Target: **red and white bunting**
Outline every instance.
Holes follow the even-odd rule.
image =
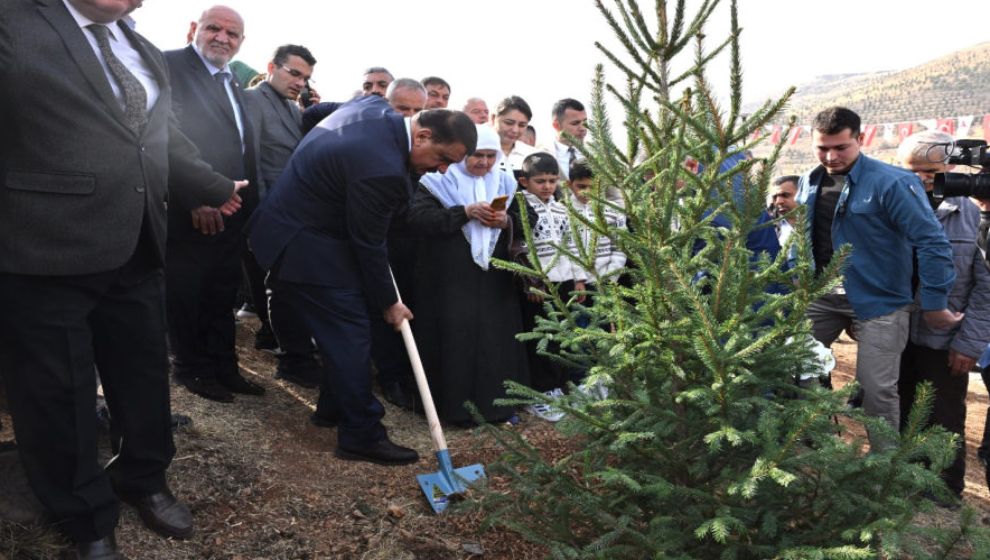
[[[939,131],[954,135],[956,130],[956,118],[940,118],[942,119],[937,119],[935,129]]]
[[[895,140],[896,136],[896,132],[897,126],[894,124],[886,123],[882,125],[884,128],[883,138],[884,142],[890,143]]]
[[[899,123],[896,125],[897,135],[899,142],[903,142],[906,138],[912,134],[914,130],[914,122],[906,122],[904,123]]]
[[[878,125],[866,125],[863,131],[863,143],[865,147],[869,147],[873,142],[876,136],[878,128]]]
[[[957,117],[957,126],[955,134],[958,134],[958,137],[967,137],[974,119],[973,114],[968,116],[963,116]]]
[[[782,126],[778,124],[772,125],[771,144],[778,144],[781,138]]]
[[[803,126],[795,126],[790,132],[789,139],[788,141],[790,145],[796,144],[798,140],[801,136],[802,132],[805,127]]]

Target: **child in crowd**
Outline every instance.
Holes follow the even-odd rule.
[[[599,281],[617,281],[618,271],[626,265],[626,256],[609,236],[599,235],[594,245],[595,255],[595,268],[590,271],[581,271],[586,279],[587,291],[592,292]],[[589,197],[593,184],[593,171],[584,159],[576,159],[570,163],[569,178],[565,183],[572,194],[572,205],[575,212],[583,216],[589,221],[595,221],[595,209],[589,202]],[[626,229],[626,218],[624,213],[610,206],[603,206],[602,211],[604,218],[610,229]],[[591,229],[579,224],[577,230],[583,245],[589,250],[593,247]],[[615,203],[620,203],[622,199],[618,199]],[[584,305],[590,305],[589,301]]]
[[[578,268],[574,267],[570,259],[556,249],[570,237],[570,227],[567,208],[553,197],[561,174],[555,156],[539,151],[524,158],[518,180],[519,184],[525,191],[524,195],[531,224],[536,254],[552,285],[545,290],[555,289],[566,302],[573,290],[584,291],[584,273]],[[526,343],[530,367],[531,387],[555,398],[563,395],[563,389],[566,378],[564,368],[559,364],[537,353],[537,342],[531,341]],[[529,332],[534,330],[537,317],[543,314],[543,296],[529,291],[532,284],[528,284],[521,302],[524,331]],[[530,405],[529,412],[543,419],[555,422],[562,418],[564,414],[547,405]],[[557,348],[547,348],[551,353],[555,353]],[[576,277],[575,270],[581,275]]]

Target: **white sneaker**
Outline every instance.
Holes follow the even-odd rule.
[[[236,312],[235,317],[239,319],[258,318],[257,314],[249,304],[246,303]]]
[[[600,380],[592,384],[583,384],[578,386],[578,390],[585,395],[595,400],[604,400],[608,398],[608,389]]]
[[[565,413],[546,403],[537,403],[526,407],[527,412],[544,420],[551,422],[557,422],[565,416]],[[563,392],[560,388],[556,388],[543,394],[553,399],[559,398],[563,396]]]

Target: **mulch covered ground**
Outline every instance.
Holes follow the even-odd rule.
[[[547,551],[505,531],[480,531],[481,515],[468,513],[435,516],[416,483],[415,475],[437,471],[425,419],[387,404],[386,423],[394,440],[417,449],[423,458],[416,466],[387,467],[335,459],[335,430],[312,427],[307,420],[315,404],[316,392],[272,379],[275,359],[252,349],[253,332],[258,323],[248,320],[239,329],[239,349],[245,374],[269,389],[264,397],[238,397],[234,404],[211,403],[176,387],[173,391],[173,410],[193,417],[193,426],[176,433],[177,454],[169,473],[173,490],[193,508],[198,532],[190,541],[165,540],[145,529],[132,510],[125,509],[117,536],[125,552],[135,559],[221,559],[232,560],[319,559],[530,559],[543,557]],[[970,385],[969,450],[966,502],[977,508],[985,525],[990,517],[990,501],[981,468],[975,458],[988,402],[981,382]],[[48,558],[58,550],[57,539],[51,533],[0,523],[0,559]],[[492,462],[499,456],[490,439],[468,430],[446,430],[455,466]],[[562,446],[553,426],[524,414],[518,428],[531,441],[548,449]],[[835,378],[840,382],[851,377],[855,355],[855,343],[841,341],[835,347],[839,363]],[[4,415],[0,441],[11,440],[9,418]],[[945,523],[951,516],[940,519],[936,513],[931,523]]]

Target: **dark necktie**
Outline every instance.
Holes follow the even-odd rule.
[[[568,149],[568,168],[573,163],[577,156],[576,155],[576,151],[575,147],[571,146]]]
[[[227,91],[226,84],[228,77],[232,75],[230,73],[221,71],[214,74],[213,76],[218,85],[222,97],[224,101],[224,107],[230,109],[232,115],[234,109]]]
[[[138,80],[114,54],[109,43],[109,30],[106,26],[98,24],[92,24],[88,27],[96,39],[101,53],[123,96],[124,104],[125,123],[134,133],[139,133],[147,122],[146,106],[147,102],[147,92]]]

